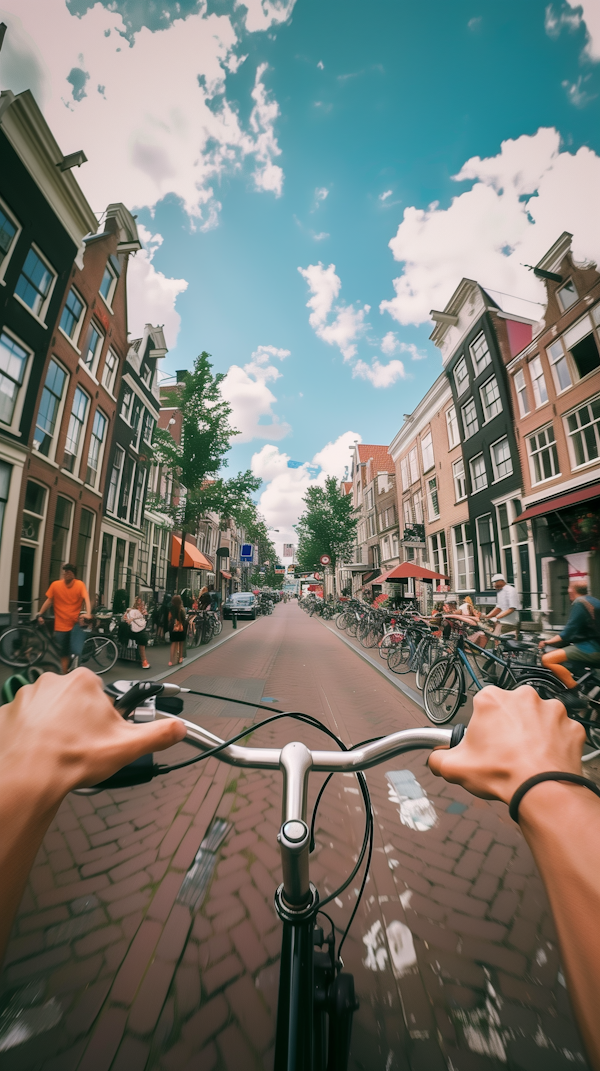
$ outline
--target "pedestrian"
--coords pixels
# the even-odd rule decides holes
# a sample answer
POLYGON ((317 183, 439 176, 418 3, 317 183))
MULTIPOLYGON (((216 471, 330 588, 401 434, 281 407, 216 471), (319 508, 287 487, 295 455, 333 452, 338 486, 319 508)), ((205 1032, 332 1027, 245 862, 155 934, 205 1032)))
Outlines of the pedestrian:
POLYGON ((210 598, 210 610, 216 613, 220 612, 221 600, 221 594, 216 589, 212 588, 208 591, 210 598))
POLYGON ((54 637, 61 656, 61 668, 63 675, 68 672, 71 656, 79 657, 83 650, 85 635, 78 622, 82 612, 82 604, 85 604, 85 619, 90 621, 91 615, 90 598, 85 584, 76 578, 77 566, 67 562, 63 567, 63 578, 51 583, 46 593, 47 597, 39 612, 38 621, 44 625, 43 613, 52 606, 54 610, 54 637))
POLYGON ((171 640, 170 657, 169 666, 183 663, 183 651, 187 618, 180 595, 174 595, 171 600, 168 619, 168 624, 171 640))
POLYGON ((148 643, 147 618, 147 609, 140 595, 135 598, 133 607, 126 610, 119 628, 119 640, 125 646, 131 638, 135 641, 140 655, 142 670, 151 668, 146 656, 146 647, 148 643))
POLYGON ((198 609, 202 612, 206 611, 209 607, 211 602, 211 597, 207 586, 204 586, 201 590, 199 595, 198 604, 198 609))

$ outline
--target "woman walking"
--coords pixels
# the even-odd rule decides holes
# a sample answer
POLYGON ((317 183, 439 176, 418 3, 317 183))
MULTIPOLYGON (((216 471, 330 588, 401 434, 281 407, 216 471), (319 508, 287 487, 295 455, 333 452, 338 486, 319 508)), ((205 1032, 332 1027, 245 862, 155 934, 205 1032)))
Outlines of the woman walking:
POLYGON ((168 622, 171 641, 170 657, 169 666, 183 663, 183 648, 187 618, 180 595, 173 595, 170 606, 168 622))
POLYGON ((134 640, 139 652, 143 669, 151 668, 146 656, 146 647, 148 642, 147 621, 147 610, 141 596, 137 596, 132 607, 128 609, 123 616, 122 624, 119 630, 119 641, 125 645, 130 638, 134 640))

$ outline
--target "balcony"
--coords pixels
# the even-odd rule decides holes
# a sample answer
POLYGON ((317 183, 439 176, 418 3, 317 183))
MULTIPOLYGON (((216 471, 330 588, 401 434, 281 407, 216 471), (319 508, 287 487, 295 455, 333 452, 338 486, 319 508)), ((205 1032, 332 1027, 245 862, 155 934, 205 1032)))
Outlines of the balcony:
POLYGON ((425 547, 425 525, 416 523, 411 526, 404 528, 403 535, 401 542, 403 545, 407 545, 415 547, 425 547))

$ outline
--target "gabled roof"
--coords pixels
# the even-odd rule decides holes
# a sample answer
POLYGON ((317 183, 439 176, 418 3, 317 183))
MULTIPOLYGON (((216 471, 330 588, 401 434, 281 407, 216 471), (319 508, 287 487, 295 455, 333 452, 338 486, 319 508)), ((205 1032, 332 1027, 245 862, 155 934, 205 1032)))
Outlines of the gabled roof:
POLYGON ((382 472, 395 473, 395 466, 387 447, 382 445, 357 444, 358 462, 367 462, 372 459, 374 472, 382 472))

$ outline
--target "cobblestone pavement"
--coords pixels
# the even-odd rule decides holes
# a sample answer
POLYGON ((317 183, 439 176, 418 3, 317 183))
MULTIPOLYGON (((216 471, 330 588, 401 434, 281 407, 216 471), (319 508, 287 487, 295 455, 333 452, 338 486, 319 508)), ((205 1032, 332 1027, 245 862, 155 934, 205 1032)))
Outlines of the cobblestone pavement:
MULTIPOLYGON (((280 876, 276 840, 280 819, 280 775, 236 770, 212 759, 141 787, 66 800, 44 842, 19 911, 1 982, 5 1010, 0 1021, 0 1050, 5 1071, 165 1071, 270 1069, 272 1060, 280 930, 271 901, 280 876), (195 854, 216 818, 228 823, 221 847, 195 854), (203 895, 199 877, 212 875, 203 895)), ((413 753, 368 774, 376 820, 375 849, 370 881, 343 954, 347 969, 354 972, 361 1006, 355 1018, 351 1063, 352 1071, 475 1071, 586 1068, 581 1043, 573 1025, 546 898, 528 848, 502 805, 478 800, 430 775, 423 754, 413 753)), ((316 620, 309 619, 292 602, 174 675, 178 682, 256 701, 261 695, 279 706, 315 714, 348 743, 427 722, 421 710, 316 620)), ((323 893, 334 890, 351 869, 362 834, 364 816, 354 777, 334 777, 320 805, 311 875, 323 893)), ((190 697, 185 714, 225 737, 251 721, 255 710, 240 718, 232 704, 190 697)), ((286 721, 260 730, 254 740, 276 746, 293 737, 324 746, 318 731, 286 721)), ((329 907, 337 925, 345 925, 357 893, 351 888, 329 907)), ((316 775, 311 782, 311 800, 321 785, 316 775)), ((191 754, 179 744, 171 756, 191 754)))

